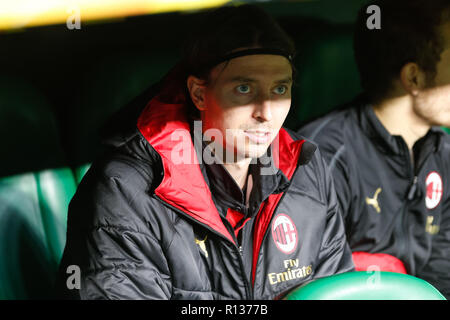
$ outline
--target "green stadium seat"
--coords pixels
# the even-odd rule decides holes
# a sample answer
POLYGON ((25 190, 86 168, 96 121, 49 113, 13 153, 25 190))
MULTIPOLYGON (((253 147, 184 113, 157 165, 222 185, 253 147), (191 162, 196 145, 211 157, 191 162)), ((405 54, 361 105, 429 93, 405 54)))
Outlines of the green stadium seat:
POLYGON ((91 163, 87 163, 76 167, 74 170, 75 180, 78 186, 84 176, 89 169, 91 165, 91 163))
POLYGON ((39 171, 35 173, 26 173, 0 179, 0 232, 2 239, 0 246, 0 299, 38 299, 51 298, 53 286, 57 269, 64 247, 68 204, 76 188, 74 179, 70 168, 59 168, 39 171))
POLYGON ((76 189, 75 181, 71 168, 65 165, 64 156, 60 143, 56 123, 48 103, 43 95, 27 82, 10 76, 0 79, 0 142, 4 151, 0 162, 0 233, 2 237, 0 244, 0 299, 40 299, 51 298, 58 265, 64 247, 68 204, 76 189))
POLYGON ((76 190, 76 182, 70 168, 57 168, 38 172, 34 174, 37 182, 37 192, 38 192, 41 214, 49 250, 52 257, 52 262, 58 265, 64 249, 66 238, 67 217, 68 205, 76 190))
POLYGON ((447 300, 439 291, 426 281, 409 275, 390 272, 380 272, 376 271, 372 272, 358 271, 360 272, 349 272, 318 279, 301 286, 289 293, 285 298, 287 300, 447 300))

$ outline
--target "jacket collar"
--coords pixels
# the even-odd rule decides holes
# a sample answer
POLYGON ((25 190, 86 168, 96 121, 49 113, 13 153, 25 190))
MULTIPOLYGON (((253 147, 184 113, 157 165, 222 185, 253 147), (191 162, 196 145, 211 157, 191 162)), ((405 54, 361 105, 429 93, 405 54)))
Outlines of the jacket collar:
MULTIPOLYGON (((159 186, 155 189, 155 193, 160 199, 183 212, 192 218, 214 230, 233 242, 233 238, 229 233, 223 223, 213 201, 211 192, 203 176, 191 136, 189 122, 186 115, 186 109, 184 104, 176 104, 162 103, 156 95, 147 105, 139 117, 137 123, 138 129, 152 147, 160 156, 163 168, 163 178, 159 186)), ((290 178, 299 163, 307 163, 312 155, 311 151, 301 157, 304 140, 293 140, 286 130, 281 129, 276 138, 279 147, 274 149, 272 156, 274 166, 286 176, 290 178)))
POLYGON ((245 210, 246 205, 246 201, 244 193, 223 165, 219 163, 201 164, 205 179, 208 184, 220 213, 225 217, 228 208, 241 212, 247 212, 249 217, 255 214, 261 203, 272 194, 277 194, 286 190, 290 183, 288 178, 284 175, 282 171, 274 166, 270 153, 266 152, 261 158, 256 159, 249 165, 249 174, 252 180, 252 189, 249 198, 248 210, 245 210))

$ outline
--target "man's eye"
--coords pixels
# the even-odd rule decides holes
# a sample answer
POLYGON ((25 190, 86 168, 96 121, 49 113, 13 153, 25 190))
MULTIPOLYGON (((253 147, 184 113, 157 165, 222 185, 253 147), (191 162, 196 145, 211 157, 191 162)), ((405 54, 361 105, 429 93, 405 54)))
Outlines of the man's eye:
POLYGON ((246 85, 240 85, 237 87, 237 91, 242 94, 246 94, 250 92, 250 86, 246 85))
POLYGON ((275 93, 279 95, 282 95, 286 93, 287 89, 287 87, 283 85, 284 86, 279 86, 275 88, 275 93))

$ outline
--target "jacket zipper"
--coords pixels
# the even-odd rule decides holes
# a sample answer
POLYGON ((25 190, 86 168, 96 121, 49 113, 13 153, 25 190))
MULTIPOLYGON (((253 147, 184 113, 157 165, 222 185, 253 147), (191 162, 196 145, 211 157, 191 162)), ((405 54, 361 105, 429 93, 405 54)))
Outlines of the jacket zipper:
POLYGON ((409 239, 406 239, 407 236, 409 238, 407 222, 408 220, 409 206, 409 202, 414 198, 417 188, 417 178, 415 174, 410 153, 409 149, 404 140, 402 138, 402 144, 405 154, 406 160, 408 168, 408 174, 410 178, 412 178, 407 194, 406 201, 402 211, 402 215, 400 221, 401 226, 398 230, 400 235, 399 247, 399 251, 403 256, 405 260, 409 255, 409 239))
POLYGON ((242 245, 238 247, 236 247, 239 253, 239 261, 244 280, 245 287, 246 293, 248 300, 254 300, 253 293, 253 289, 248 279, 247 280, 247 275, 245 271, 245 268, 243 260, 243 252, 242 245))
POLYGON ((408 193, 407 198, 408 201, 412 201, 415 197, 415 195, 417 191, 417 183, 418 179, 417 175, 414 175, 413 183, 412 184, 409 189, 408 193))
MULTIPOLYGON (((243 247, 244 239, 242 239, 243 235, 244 234, 241 234, 241 242, 239 245, 238 240, 234 233, 233 234, 234 237, 237 245, 238 244, 239 257, 239 261, 241 268, 243 272, 245 285, 246 289, 246 293, 249 298, 249 300, 254 300, 254 294, 253 289, 250 282, 251 280, 248 279, 243 259, 244 259, 243 254, 243 247)), ((243 208, 244 220, 248 213, 248 210, 244 204, 243 208)), ((242 228, 241 230, 242 233, 244 232, 242 228)))
POLYGON ((253 300, 253 291, 245 273, 245 269, 243 261, 243 257, 242 246, 238 246, 236 236, 232 235, 236 243, 234 243, 222 234, 218 232, 210 227, 198 221, 181 210, 173 206, 166 202, 156 195, 154 197, 160 202, 164 205, 177 212, 181 214, 185 217, 199 225, 200 225, 208 230, 213 233, 220 236, 222 238, 233 245, 234 250, 238 253, 239 258, 239 262, 243 276, 246 293, 247 300, 253 300))
POLYGON ((404 141, 402 141, 407 154, 408 170, 412 179, 412 181, 408 190, 406 201, 403 212, 402 226, 403 236, 408 236, 408 240, 403 237, 402 244, 402 249, 405 248, 405 257, 409 256, 408 254, 410 249, 410 245, 408 229, 408 220, 409 206, 410 202, 414 200, 418 191, 418 176, 420 171, 426 162, 429 155, 421 162, 419 167, 419 163, 415 163, 413 167, 412 161, 409 149, 404 141))

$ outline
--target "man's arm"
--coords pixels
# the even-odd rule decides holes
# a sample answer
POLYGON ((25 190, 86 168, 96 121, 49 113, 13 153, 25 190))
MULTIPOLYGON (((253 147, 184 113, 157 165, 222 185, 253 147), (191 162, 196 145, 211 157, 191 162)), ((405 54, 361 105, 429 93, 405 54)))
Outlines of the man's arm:
MULTIPOLYGON (((433 236, 431 254, 427 264, 423 268, 422 270, 418 270, 417 276, 429 282, 433 285, 448 299, 450 299, 450 190, 447 185, 446 195, 443 199, 441 216, 441 220, 439 224, 439 230, 437 234, 433 236)), ((449 177, 450 171, 450 167, 448 164, 448 155, 450 155, 450 140, 448 135, 446 134, 443 148, 444 158, 444 164, 447 165, 447 172, 445 176, 449 177)))
POLYGON ((323 159, 322 161, 325 187, 328 206, 326 221, 326 228, 324 233, 322 236, 320 253, 315 273, 315 278, 317 278, 350 271, 354 271, 354 268, 351 251, 347 242, 343 220, 337 198, 333 180, 328 167, 323 159))
POLYGON ((317 144, 321 154, 327 164, 333 178, 334 187, 336 191, 337 199, 340 207, 341 213, 344 219, 346 227, 348 226, 349 213, 353 210, 352 192, 351 192, 349 168, 346 160, 347 152, 346 147, 342 140, 342 132, 340 127, 332 126, 325 126, 330 123, 326 119, 321 123, 312 123, 300 129, 299 133, 303 136, 313 141, 317 144), (323 133, 326 127, 326 134, 323 133))
POLYGON ((145 224, 139 225, 137 216, 142 215, 143 206, 140 201, 145 194, 142 187, 143 179, 132 179, 136 175, 133 168, 128 171, 128 177, 109 176, 103 173, 97 174, 94 166, 83 181, 70 205, 68 223, 67 242, 60 268, 58 290, 63 298, 86 299, 169 299, 171 295, 171 287, 169 270, 161 243, 145 224), (74 281, 67 272, 67 268, 72 265, 79 266, 81 273, 80 289, 69 289, 67 284, 74 281))
POLYGON ((443 206, 440 227, 438 234, 434 235, 432 242, 432 250, 430 258, 426 266, 418 272, 417 276, 429 282, 433 285, 448 299, 450 299, 450 197, 447 197, 443 206))

